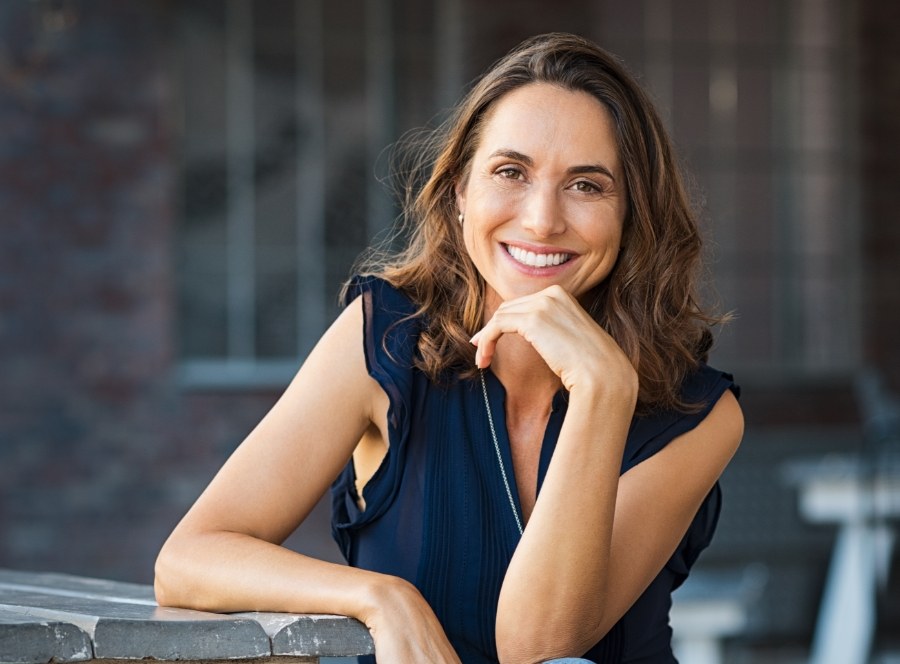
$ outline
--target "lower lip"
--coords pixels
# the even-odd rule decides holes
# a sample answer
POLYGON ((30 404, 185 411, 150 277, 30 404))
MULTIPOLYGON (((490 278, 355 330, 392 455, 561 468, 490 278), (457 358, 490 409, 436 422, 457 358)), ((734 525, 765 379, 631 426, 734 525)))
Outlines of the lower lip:
POLYGON ((516 260, 507 250, 505 245, 501 244, 500 249, 505 258, 520 272, 528 276, 543 277, 553 277, 564 271, 577 259, 577 255, 573 255, 566 261, 558 265, 539 267, 526 265, 516 260))

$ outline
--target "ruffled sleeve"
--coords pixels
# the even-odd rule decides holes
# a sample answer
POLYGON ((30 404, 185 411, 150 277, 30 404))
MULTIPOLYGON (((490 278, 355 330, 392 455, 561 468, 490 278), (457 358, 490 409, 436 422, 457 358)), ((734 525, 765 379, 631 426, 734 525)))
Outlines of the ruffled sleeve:
POLYGON ((693 429, 706 417, 723 393, 730 388, 738 396, 740 390, 735 384, 731 375, 702 364, 697 371, 687 377, 682 387, 681 396, 684 401, 702 405, 697 412, 685 413, 672 410, 652 414, 634 419, 629 433, 623 460, 622 473, 657 453, 675 438, 693 429))
MULTIPOLYGON (((741 392, 730 374, 719 371, 703 364, 692 374, 688 376, 682 388, 682 398, 689 403, 702 404, 698 412, 688 413, 669 411, 635 419, 630 431, 623 460, 622 473, 654 455, 677 437, 693 429, 707 416, 721 396, 729 389, 738 397, 741 392)), ((682 583, 700 554, 711 542, 719 517, 722 501, 721 487, 716 483, 701 505, 682 541, 667 564, 667 568, 676 575, 676 587, 682 583)))
POLYGON ((400 481, 410 427, 414 373, 413 363, 421 320, 415 317, 417 307, 406 295, 383 280, 372 276, 356 276, 351 282, 344 302, 345 306, 358 297, 362 297, 364 353, 368 374, 378 382, 389 398, 389 407, 387 415, 389 444, 387 454, 375 474, 367 483, 363 491, 365 510, 359 510, 354 471, 352 460, 332 485, 332 533, 345 557, 351 561, 351 531, 361 527, 379 517, 387 510, 394 498, 400 481))

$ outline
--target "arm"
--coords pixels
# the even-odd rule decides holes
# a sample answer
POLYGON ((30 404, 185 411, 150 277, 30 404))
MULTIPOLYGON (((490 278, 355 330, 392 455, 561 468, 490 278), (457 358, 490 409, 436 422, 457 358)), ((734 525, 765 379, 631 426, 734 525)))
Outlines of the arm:
POLYGON ((433 612, 415 588, 399 578, 316 560, 281 547, 280 543, 303 521, 346 463, 363 434, 374 429, 386 438, 387 396, 367 373, 363 351, 362 301, 358 299, 347 308, 320 341, 281 398, 233 454, 168 539, 157 558, 155 588, 159 604, 215 611, 259 610, 340 614, 358 618, 370 628, 379 653, 396 662, 430 661, 458 662, 433 612))
POLYGON ((580 655, 601 639, 643 592, 677 547, 701 503, 735 451, 743 431, 740 410, 732 394, 727 392, 698 427, 673 441, 666 448, 619 478, 623 449, 636 398, 636 377, 624 354, 571 297, 556 288, 503 305, 476 338, 480 360, 490 359, 492 344, 502 334, 515 332, 529 341, 570 391, 569 409, 548 471, 527 527, 507 571, 499 598, 496 632, 500 662, 538 662, 552 657, 580 655))

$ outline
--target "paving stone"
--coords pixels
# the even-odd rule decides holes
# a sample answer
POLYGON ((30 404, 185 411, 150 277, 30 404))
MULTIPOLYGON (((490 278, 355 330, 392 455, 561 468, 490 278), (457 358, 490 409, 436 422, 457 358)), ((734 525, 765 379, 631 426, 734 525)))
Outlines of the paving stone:
POLYGON ((320 615, 285 616, 285 614, 234 614, 251 616, 255 615, 272 640, 272 651, 274 655, 297 655, 340 656, 374 654, 374 644, 367 628, 359 621, 344 616, 320 615))
POLYGON ((13 606, 27 607, 30 615, 72 623, 82 629, 93 639, 95 656, 112 658, 201 659, 262 657, 271 654, 269 638, 259 623, 253 620, 225 615, 162 607, 140 599, 117 601, 80 597, 74 594, 51 594, 0 586, 0 601, 9 608, 13 606))
POLYGON ((58 662, 73 662, 91 660, 93 653, 90 636, 74 625, 63 621, 43 619, 38 617, 28 617, 17 611, 0 607, 0 662, 12 664, 42 664, 52 660, 58 662))

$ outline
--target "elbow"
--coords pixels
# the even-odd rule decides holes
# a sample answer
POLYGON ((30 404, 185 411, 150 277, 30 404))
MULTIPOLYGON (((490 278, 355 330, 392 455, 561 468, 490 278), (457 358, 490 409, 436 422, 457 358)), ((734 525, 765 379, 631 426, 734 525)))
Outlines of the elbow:
POLYGON ((200 595, 191 588, 197 584, 191 571, 190 557, 185 546, 179 544, 177 536, 173 535, 165 543, 157 556, 154 567, 154 580, 153 585, 156 602, 160 606, 177 608, 200 609, 198 602, 200 595))
POLYGON ((513 647, 501 649, 498 641, 498 664, 539 664, 560 658, 581 658, 590 648, 569 649, 562 647, 557 643, 545 647, 527 648, 517 645, 513 647))
POLYGON ((504 625, 498 620, 496 632, 496 642, 499 664, 538 664, 557 658, 580 657, 601 639, 586 639, 583 633, 579 639, 578 620, 565 620, 561 621, 551 620, 543 624, 529 625, 524 629, 520 622, 518 626, 510 624, 504 625))
POLYGON ((520 647, 510 643, 501 646, 502 642, 499 638, 497 641, 497 658, 498 664, 536 664, 540 662, 544 662, 554 657, 540 656, 531 654, 520 647))
POLYGON ((558 643, 552 644, 544 644, 544 647, 528 647, 521 644, 509 644, 510 647, 501 648, 498 641, 498 664, 539 664, 560 658, 581 657, 589 649, 567 649, 558 643))
MULTIPOLYGON (((495 639, 499 664, 523 664, 540 661, 539 656, 534 647, 534 628, 530 625, 526 627, 520 623, 518 631, 510 620, 504 620, 502 614, 498 612, 495 628, 495 639)), ((550 658, 544 656, 544 660, 550 658)))
POLYGON ((166 587, 157 572, 154 577, 154 581, 153 585, 155 600, 160 607, 170 607, 174 606, 174 601, 170 598, 170 594, 166 589, 166 587))
POLYGON ((213 612, 224 612, 241 610, 245 607, 235 608, 230 594, 231 590, 227 575, 223 575, 221 562, 211 553, 221 544, 203 534, 176 529, 163 546, 155 560, 153 585, 156 602, 159 606, 213 612))
POLYGON ((497 638, 497 650, 498 664, 538 664, 556 658, 556 654, 549 654, 549 651, 543 651, 526 647, 522 644, 504 640, 497 638))
POLYGON ((156 602, 159 606, 170 607, 180 606, 177 597, 177 593, 173 591, 177 587, 177 583, 173 583, 173 570, 176 566, 171 559, 172 557, 166 542, 156 559, 154 569, 154 580, 153 585, 156 602))

